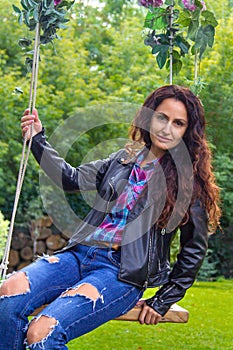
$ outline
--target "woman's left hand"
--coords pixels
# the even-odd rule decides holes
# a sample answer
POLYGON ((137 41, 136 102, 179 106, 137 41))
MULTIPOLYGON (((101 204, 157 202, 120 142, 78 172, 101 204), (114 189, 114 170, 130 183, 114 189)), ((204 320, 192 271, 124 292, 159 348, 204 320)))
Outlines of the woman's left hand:
POLYGON ((152 308, 148 306, 144 300, 140 300, 137 304, 137 306, 141 306, 142 308, 142 310, 139 316, 139 321, 141 324, 154 325, 158 323, 162 318, 163 317, 152 308))

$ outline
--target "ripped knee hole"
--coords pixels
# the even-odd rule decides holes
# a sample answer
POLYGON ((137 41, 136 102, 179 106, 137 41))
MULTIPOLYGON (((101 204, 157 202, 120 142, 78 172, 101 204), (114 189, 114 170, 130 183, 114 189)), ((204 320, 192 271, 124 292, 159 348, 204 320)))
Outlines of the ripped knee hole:
POLYGON ((44 257, 46 261, 47 260, 49 263, 53 264, 54 263, 58 263, 59 262, 59 258, 53 255, 51 256, 46 256, 44 257))
POLYGON ((101 297, 101 296, 96 287, 88 283, 83 283, 83 284, 74 288, 72 288, 63 293, 62 293, 61 297, 73 296, 80 295, 87 297, 95 301, 101 297))
POLYGON ((11 275, 8 279, 4 281, 0 289, 0 296, 13 296, 22 294, 26 294, 30 289, 30 287, 28 279, 25 273, 20 271, 11 275))
POLYGON ((58 322, 55 318, 44 315, 42 315, 37 318, 34 318, 32 322, 29 325, 29 327, 27 333, 27 341, 29 345, 36 343, 41 341, 50 335, 54 329, 58 322))

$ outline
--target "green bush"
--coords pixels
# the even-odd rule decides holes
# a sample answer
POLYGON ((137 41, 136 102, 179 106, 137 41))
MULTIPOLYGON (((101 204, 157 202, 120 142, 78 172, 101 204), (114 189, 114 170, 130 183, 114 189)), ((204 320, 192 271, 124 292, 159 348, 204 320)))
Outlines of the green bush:
POLYGON ((233 159, 229 154, 225 153, 217 153, 214 157, 214 168, 217 182, 220 187, 221 191, 222 207, 223 213, 222 220, 222 224, 223 228, 229 227, 233 220, 233 179, 232 175, 233 171, 233 159))
POLYGON ((4 251, 6 241, 7 237, 8 228, 9 224, 9 222, 8 220, 4 220, 4 217, 0 210, 0 259, 2 259, 4 251))

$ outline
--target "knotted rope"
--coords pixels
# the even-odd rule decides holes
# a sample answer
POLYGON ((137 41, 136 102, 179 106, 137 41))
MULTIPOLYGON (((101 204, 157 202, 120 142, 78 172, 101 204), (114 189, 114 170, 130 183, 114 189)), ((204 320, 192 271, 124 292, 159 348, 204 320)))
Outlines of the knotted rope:
MULTIPOLYGON (((1 276, 2 281, 6 278, 6 274, 9 262, 9 257, 12 238, 13 230, 14 229, 15 217, 17 212, 18 204, 23 183, 25 176, 27 166, 31 147, 32 141, 32 136, 34 127, 32 123, 30 127, 24 137, 21 158, 18 175, 14 203, 12 213, 7 240, 3 257, 2 262, 0 266, 1 276), (27 142, 29 134, 29 142, 27 142)), ((35 37, 33 57, 31 79, 30 86, 29 99, 29 103, 28 107, 31 114, 36 105, 36 97, 37 87, 38 73, 39 59, 40 37, 40 25, 41 24, 37 23, 35 31, 35 37)))

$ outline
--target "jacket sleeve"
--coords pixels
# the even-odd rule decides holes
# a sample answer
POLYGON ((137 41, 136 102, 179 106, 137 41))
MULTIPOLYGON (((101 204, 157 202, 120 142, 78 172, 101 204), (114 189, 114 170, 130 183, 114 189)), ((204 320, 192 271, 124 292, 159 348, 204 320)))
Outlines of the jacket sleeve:
POLYGON ((147 300, 146 303, 162 316, 166 314, 166 313, 172 305, 184 297, 187 289, 191 287, 200 268, 206 254, 208 242, 208 220, 206 210, 201 205, 199 201, 196 201, 191 207, 189 221, 184 225, 180 227, 181 234, 180 237, 180 251, 177 257, 177 259, 169 276, 169 281, 157 291, 154 297, 147 300))
POLYGON ((44 171, 58 187, 62 188, 64 191, 71 192, 79 191, 96 190, 110 164, 112 159, 117 153, 113 154, 108 158, 101 160, 94 161, 89 163, 83 164, 75 168, 65 161, 58 153, 46 140, 44 128, 42 131, 33 137, 32 143, 31 150, 35 158, 40 165, 40 166, 44 171))

